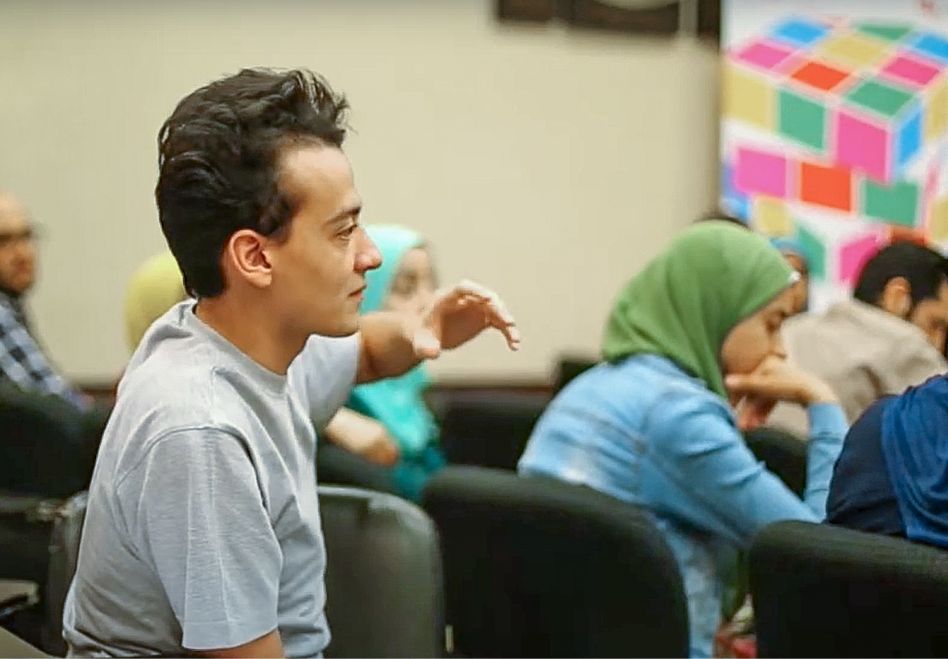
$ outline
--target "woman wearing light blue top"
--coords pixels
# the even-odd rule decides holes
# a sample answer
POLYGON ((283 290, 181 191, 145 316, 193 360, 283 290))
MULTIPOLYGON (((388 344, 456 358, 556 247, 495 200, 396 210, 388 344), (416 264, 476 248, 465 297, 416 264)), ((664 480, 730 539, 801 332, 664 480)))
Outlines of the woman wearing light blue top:
POLYGON ((520 473, 545 475, 588 486, 646 509, 663 532, 678 562, 688 598, 692 656, 710 656, 720 614, 725 575, 734 564, 737 550, 748 546, 756 532, 769 523, 784 519, 821 520, 824 516, 829 480, 847 428, 843 413, 827 384, 787 364, 780 336, 781 323, 793 310, 793 284, 799 277, 764 238, 726 222, 710 221, 692 226, 626 286, 613 309, 604 335, 604 363, 579 376, 555 398, 536 426, 519 465, 520 473), (807 487, 802 501, 756 460, 743 441, 741 430, 760 424, 778 399, 807 406, 810 431, 807 487))

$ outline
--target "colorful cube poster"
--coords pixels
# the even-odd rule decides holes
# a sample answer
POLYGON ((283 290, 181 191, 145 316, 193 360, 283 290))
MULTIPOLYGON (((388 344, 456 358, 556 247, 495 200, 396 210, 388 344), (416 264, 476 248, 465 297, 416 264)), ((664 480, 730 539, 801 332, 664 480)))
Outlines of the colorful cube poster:
POLYGON ((849 295, 863 263, 891 240, 919 240, 944 252, 948 246, 948 1, 862 0, 725 0, 722 9, 722 56, 721 207, 768 236, 795 236, 808 256, 813 280, 811 298, 816 309, 849 295))

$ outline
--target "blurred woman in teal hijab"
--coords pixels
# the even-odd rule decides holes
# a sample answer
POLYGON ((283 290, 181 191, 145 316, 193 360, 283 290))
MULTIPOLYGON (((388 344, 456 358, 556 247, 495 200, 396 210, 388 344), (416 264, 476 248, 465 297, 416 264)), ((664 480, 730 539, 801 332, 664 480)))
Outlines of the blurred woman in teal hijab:
MULTIPOLYGON (((399 457, 392 469, 393 488, 403 496, 417 501, 429 476, 444 466, 445 460, 438 442, 438 427, 423 398, 423 394, 431 383, 423 363, 402 376, 355 387, 345 407, 379 421, 397 445, 399 457)), ((382 266, 366 273, 366 288, 360 312, 367 313, 382 310, 421 314, 433 297, 436 280, 429 253, 422 237, 409 229, 390 225, 366 226, 367 232, 382 254, 382 266)))

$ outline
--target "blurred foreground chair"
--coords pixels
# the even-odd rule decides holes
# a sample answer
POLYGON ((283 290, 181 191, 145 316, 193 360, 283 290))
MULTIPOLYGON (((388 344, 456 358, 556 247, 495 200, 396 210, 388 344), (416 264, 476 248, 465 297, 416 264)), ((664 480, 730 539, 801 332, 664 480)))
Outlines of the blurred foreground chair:
POLYGON ((320 486, 319 491, 320 509, 327 553, 326 589, 327 593, 327 615, 333 639, 325 653, 327 657, 436 657, 444 655, 444 623, 441 560, 437 533, 431 519, 417 506, 393 495, 351 488, 320 486))
POLYGON ((945 551, 895 538, 870 534, 832 526, 793 521, 774 524, 761 531, 750 551, 750 581, 756 616, 758 656, 837 657, 870 656, 948 656, 948 555, 945 551))
POLYGON ((433 478, 424 492, 424 506, 438 525, 445 565, 445 586, 448 624, 452 632, 454 649, 464 656, 507 657, 687 656, 688 650, 688 626, 686 602, 678 567, 658 528, 637 508, 590 489, 545 478, 521 477, 511 472, 471 467, 448 467, 433 478))

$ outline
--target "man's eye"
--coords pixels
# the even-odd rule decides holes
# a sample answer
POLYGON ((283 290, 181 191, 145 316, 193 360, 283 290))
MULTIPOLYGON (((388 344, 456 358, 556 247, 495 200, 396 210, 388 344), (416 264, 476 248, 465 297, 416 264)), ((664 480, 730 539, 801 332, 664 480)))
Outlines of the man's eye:
POLYGON ((351 237, 358 227, 356 224, 352 224, 352 225, 343 230, 340 234, 342 237, 347 238, 351 237))

